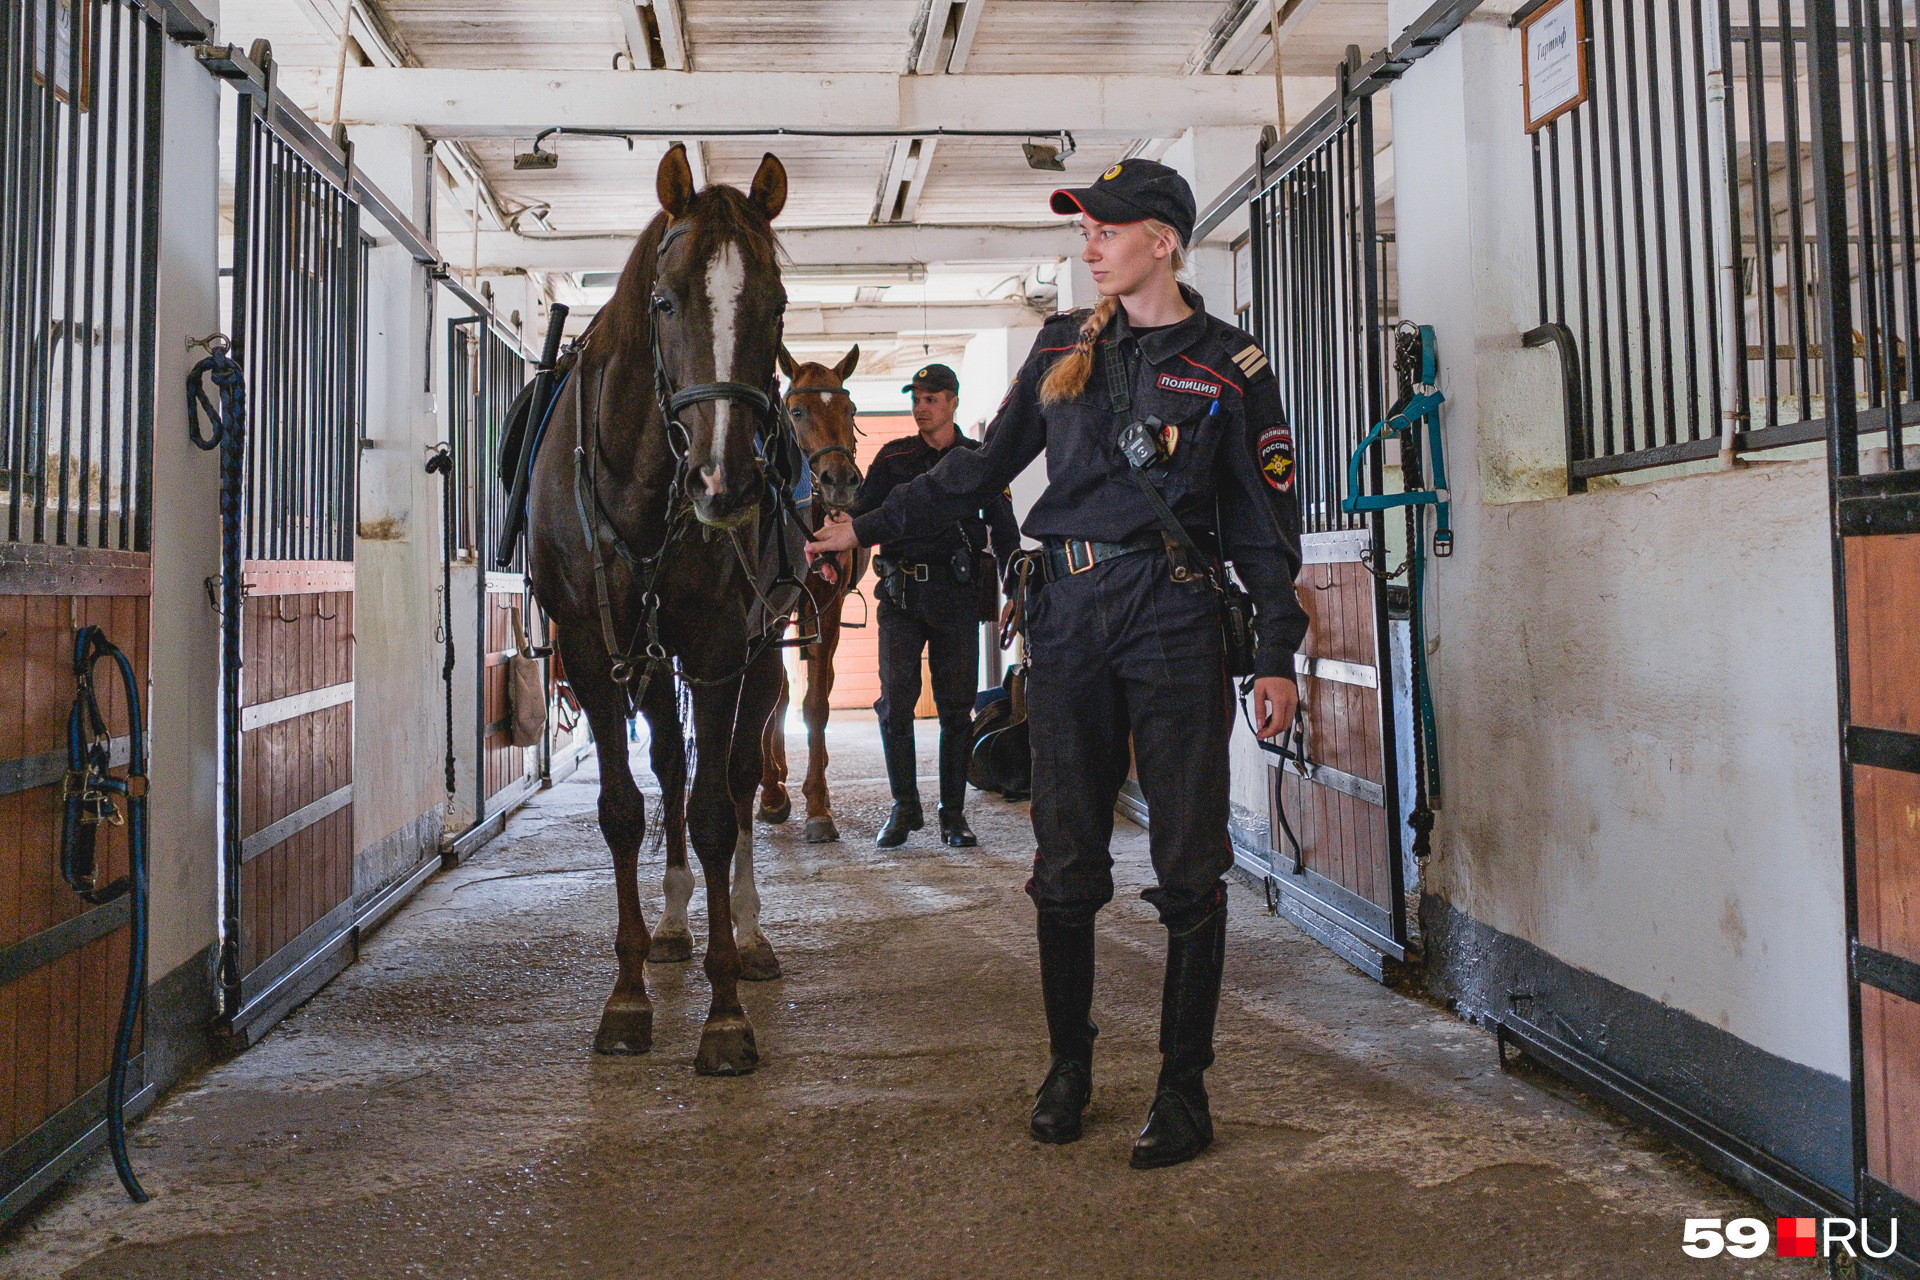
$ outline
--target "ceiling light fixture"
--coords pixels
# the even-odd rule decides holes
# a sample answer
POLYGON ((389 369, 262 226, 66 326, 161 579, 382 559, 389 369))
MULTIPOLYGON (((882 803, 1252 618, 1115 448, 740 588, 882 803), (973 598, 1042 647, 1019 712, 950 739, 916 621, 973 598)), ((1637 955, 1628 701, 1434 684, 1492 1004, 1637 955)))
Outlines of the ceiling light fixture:
POLYGON ((1065 168, 1064 161, 1073 155, 1076 148, 1071 134, 1064 131, 1057 137, 1045 142, 1026 141, 1022 143, 1022 149, 1029 167, 1037 171, 1064 172, 1065 168))
POLYGON ((513 167, 516 171, 523 170, 548 170, 557 169, 559 159, 556 152, 542 151, 537 140, 532 150, 526 153, 515 153, 513 160, 513 167))

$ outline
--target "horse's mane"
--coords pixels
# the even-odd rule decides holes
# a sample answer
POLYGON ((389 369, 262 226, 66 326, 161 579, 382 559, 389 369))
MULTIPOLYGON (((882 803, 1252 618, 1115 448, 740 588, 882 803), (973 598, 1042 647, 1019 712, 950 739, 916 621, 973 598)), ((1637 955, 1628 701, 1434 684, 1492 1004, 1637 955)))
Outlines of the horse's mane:
MULTIPOLYGON (((710 185, 695 196, 680 220, 691 224, 692 250, 703 259, 712 253, 719 242, 728 239, 740 245, 750 267, 775 268, 780 246, 768 220, 745 194, 730 186, 710 185)), ((609 349, 628 349, 628 343, 646 344, 650 334, 651 296, 657 273, 658 247, 670 223, 662 210, 641 234, 624 268, 612 299, 601 312, 597 325, 606 333, 609 349)))

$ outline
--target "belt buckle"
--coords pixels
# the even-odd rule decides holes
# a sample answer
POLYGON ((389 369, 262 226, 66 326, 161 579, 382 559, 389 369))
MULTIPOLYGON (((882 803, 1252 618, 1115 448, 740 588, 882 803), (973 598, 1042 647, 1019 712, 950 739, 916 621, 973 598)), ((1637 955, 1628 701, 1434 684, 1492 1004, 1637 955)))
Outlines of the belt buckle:
POLYGON ((1090 570, 1096 564, 1092 542, 1088 540, 1068 540, 1065 545, 1066 558, 1070 576, 1075 576, 1090 570), (1074 551, 1077 546, 1085 549, 1086 560, 1084 564, 1076 563, 1074 551))
POLYGON ((927 564, 917 564, 913 566, 912 580, 921 583, 925 583, 929 581, 929 572, 927 564))

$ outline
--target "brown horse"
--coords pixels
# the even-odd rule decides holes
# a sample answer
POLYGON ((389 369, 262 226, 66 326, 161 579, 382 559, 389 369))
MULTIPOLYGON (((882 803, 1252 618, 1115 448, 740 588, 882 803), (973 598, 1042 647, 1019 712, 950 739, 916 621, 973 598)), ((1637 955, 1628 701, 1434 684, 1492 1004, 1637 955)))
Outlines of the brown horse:
MULTIPOLYGON (((808 675, 803 713, 808 732, 808 767, 802 790, 808 806, 803 841, 823 844, 840 839, 830 806, 826 777, 828 758, 825 734, 845 600, 866 569, 867 550, 830 557, 836 568, 830 579, 824 570, 828 560, 817 561, 803 583, 806 597, 800 604, 798 621, 801 634, 818 637, 803 649, 808 675)), ((856 497, 862 478, 854 456, 857 443, 854 404, 844 385, 858 363, 857 345, 832 369, 817 363, 798 364, 783 347, 779 360, 789 382, 786 403, 814 477, 809 531, 819 529, 830 515, 848 510, 856 497)), ((789 776, 784 725, 792 691, 783 671, 780 695, 763 741, 764 768, 758 821, 774 824, 787 822, 793 804, 785 783, 789 776)))
POLYGON ((744 1074, 759 1063, 753 1029, 738 999, 737 980, 777 974, 779 965, 758 926, 759 899, 752 880, 752 802, 761 771, 761 734, 780 690, 780 653, 771 643, 798 589, 774 604, 758 569, 773 538, 798 551, 798 531, 768 520, 779 507, 761 459, 790 444, 773 390, 784 296, 771 222, 786 202, 786 173, 775 156, 765 156, 747 194, 719 185, 695 193, 685 150, 675 145, 659 164, 657 190, 662 211, 644 232, 557 396, 531 482, 529 572, 541 604, 557 623, 565 668, 594 733, 601 772, 599 818, 616 870, 618 976, 594 1037, 598 1053, 640 1053, 651 1048, 652 1017, 643 964, 691 957, 685 909, 693 887, 684 849, 689 836, 703 867, 710 920, 705 967, 713 995, 695 1064, 701 1074, 744 1074), (636 880, 645 809, 627 762, 626 719, 634 702, 649 720, 654 771, 664 790, 668 902, 659 938, 648 937, 636 880), (689 795, 676 682, 690 690, 697 763, 689 795))

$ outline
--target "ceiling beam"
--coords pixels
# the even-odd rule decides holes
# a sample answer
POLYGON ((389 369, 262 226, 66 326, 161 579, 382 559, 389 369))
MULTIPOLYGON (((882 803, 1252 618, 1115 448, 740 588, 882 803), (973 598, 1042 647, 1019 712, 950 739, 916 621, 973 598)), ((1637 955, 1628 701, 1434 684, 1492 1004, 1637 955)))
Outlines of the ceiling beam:
MULTIPOLYGON (((956 265, 1016 269, 1043 262, 1054 262, 1079 252, 1079 241, 1072 225, 958 226, 899 223, 880 226, 781 228, 781 243, 789 260, 800 266, 899 268, 904 265, 956 265)), ((479 258, 483 275, 516 271, 569 272, 616 270, 623 268, 638 235, 572 239, 524 237, 511 232, 482 230, 479 240, 479 258)), ((462 261, 472 249, 462 244, 462 261)))
POLYGON ((987 329, 1036 325, 1045 315, 1018 301, 988 301, 963 303, 897 304, 789 304, 783 319, 783 333, 798 338, 826 337, 855 340, 869 334, 967 333, 987 329))
POLYGON ((953 0, 928 0, 918 44, 913 57, 911 69, 914 73, 924 75, 942 73, 945 69, 939 56, 944 46, 950 13, 954 6, 953 0))
POLYGON ((680 71, 691 70, 691 53, 680 0, 652 0, 651 6, 654 13, 665 61, 665 69, 680 71))
MULTIPOLYGON (((1065 130, 1118 137, 1173 136, 1192 126, 1258 126, 1271 118, 1271 86, 1255 78, 1222 76, 978 75, 911 76, 867 73, 695 72, 673 76, 645 76, 627 72, 348 68, 342 116, 350 125, 413 125, 441 137, 528 137, 549 126, 672 130, 679 137, 713 136, 716 131, 800 128, 864 131, 1004 130, 1042 134, 1065 130)), ((283 70, 282 83, 306 75, 305 98, 318 100, 320 69, 283 70)))
POLYGON ((958 25, 952 51, 949 57, 947 70, 951 74, 958 75, 963 73, 983 14, 989 0, 965 0, 958 25))

